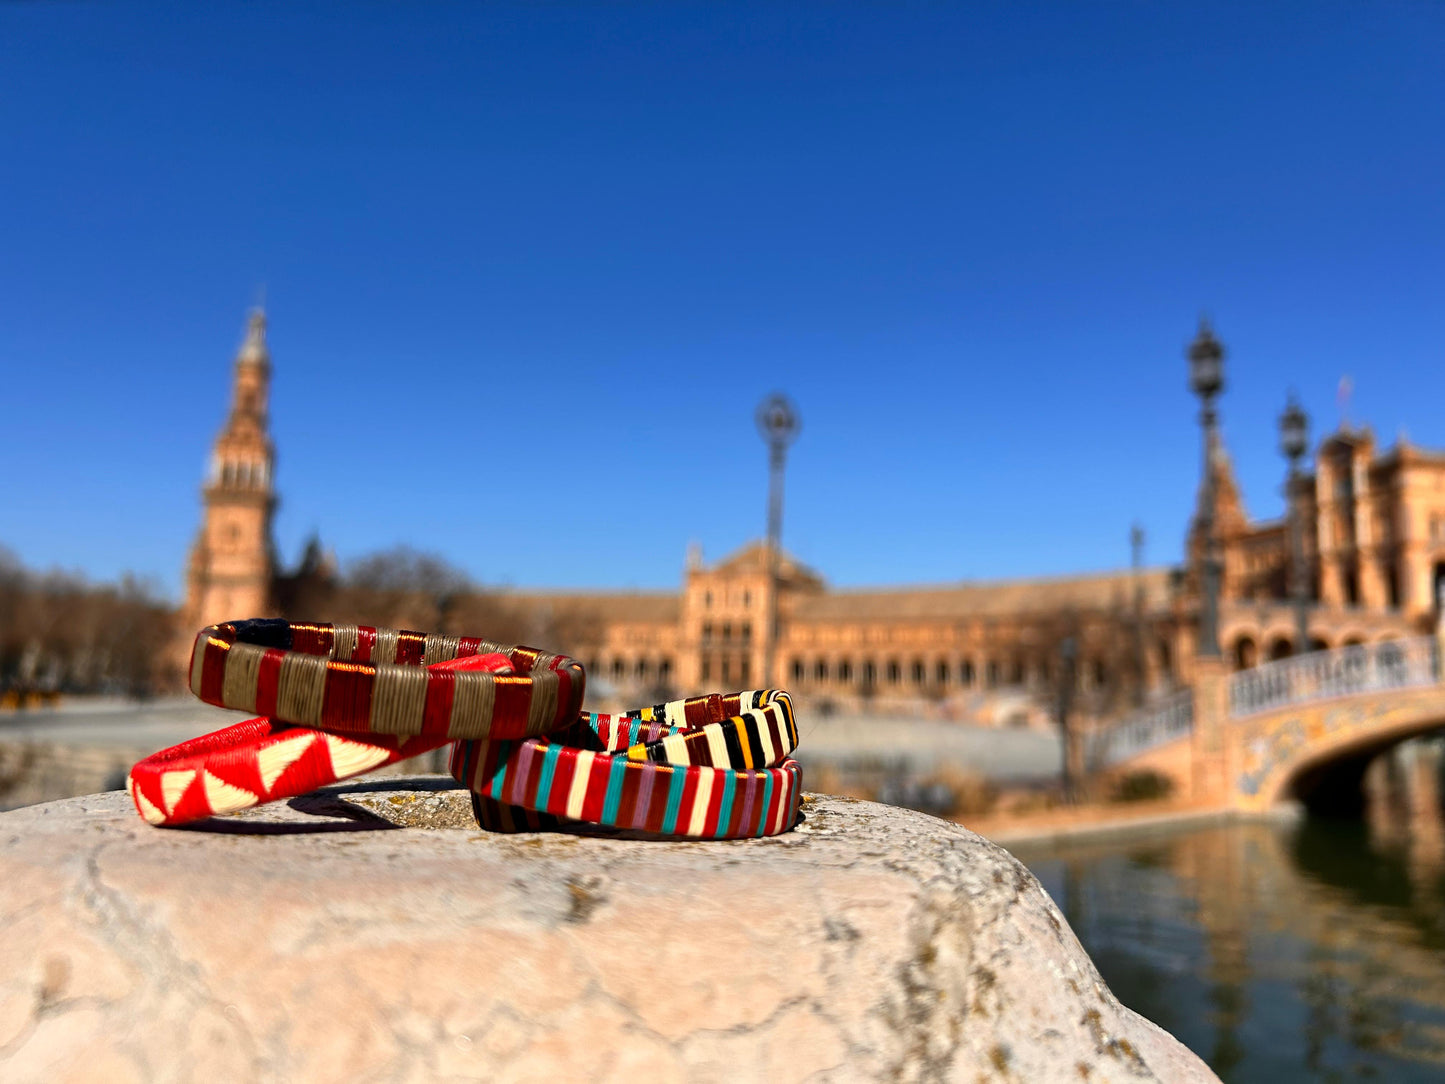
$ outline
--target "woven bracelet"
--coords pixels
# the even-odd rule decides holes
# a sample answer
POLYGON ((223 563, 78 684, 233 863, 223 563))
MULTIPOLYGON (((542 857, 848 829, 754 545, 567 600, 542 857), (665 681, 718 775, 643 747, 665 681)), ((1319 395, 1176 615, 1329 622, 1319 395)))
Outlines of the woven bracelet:
POLYGON ((792 827, 801 793, 800 769, 788 755, 797 746, 797 730, 787 693, 764 691, 680 701, 620 717, 587 715, 574 727, 543 739, 461 742, 452 750, 452 775, 474 792, 473 808, 482 827, 504 831, 533 830, 580 822, 671 836, 725 838, 774 834, 792 827), (716 722, 698 722, 730 711, 738 713, 716 722))
POLYGON ((546 733, 573 722, 581 709, 585 680, 581 665, 569 658, 522 647, 507 647, 472 637, 456 637, 364 626, 290 623, 283 620, 250 620, 211 626, 197 634, 190 667, 190 688, 203 701, 297 725, 336 731, 428 736, 445 739, 520 738, 546 733), (490 653, 504 653, 512 662, 516 673, 495 674, 485 671, 432 669, 432 664, 490 653))
MULTIPOLYGON (((283 723, 259 716, 153 754, 135 765, 127 777, 127 788, 142 818, 155 825, 176 825, 299 795, 450 744, 447 737, 351 733, 346 734, 283 723)), ((492 652, 432 664, 429 671, 511 673, 514 667, 508 655, 492 652)))

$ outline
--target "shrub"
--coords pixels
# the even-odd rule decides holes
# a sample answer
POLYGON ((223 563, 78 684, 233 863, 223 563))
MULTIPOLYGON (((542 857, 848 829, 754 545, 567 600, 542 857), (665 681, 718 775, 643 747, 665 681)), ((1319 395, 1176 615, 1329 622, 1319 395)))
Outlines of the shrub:
POLYGON ((1175 786, 1173 779, 1162 773, 1152 769, 1141 769, 1124 774, 1117 779, 1112 789, 1112 800, 1116 802, 1129 802, 1161 800, 1172 796, 1175 786))

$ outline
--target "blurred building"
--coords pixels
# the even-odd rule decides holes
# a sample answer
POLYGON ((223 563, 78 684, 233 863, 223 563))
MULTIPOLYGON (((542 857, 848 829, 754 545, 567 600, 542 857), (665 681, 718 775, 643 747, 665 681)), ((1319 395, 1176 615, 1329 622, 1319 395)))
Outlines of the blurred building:
MULTIPOLYGON (((1105 716, 1189 681, 1195 648, 1201 540, 1197 516, 1182 566, 1032 580, 839 590, 785 553, 773 577, 765 544, 754 543, 710 566, 690 552, 679 592, 512 592, 503 596, 513 611, 540 615, 536 627, 571 629, 578 642, 546 645, 581 657, 600 698, 642 702, 711 689, 756 687, 771 646, 776 681, 823 708, 933 714, 1002 725, 1044 722, 1066 683, 1079 712, 1105 716), (773 591, 778 618, 775 643, 768 642, 773 591)), ((1404 444, 1380 453, 1370 432, 1344 429, 1324 439, 1294 497, 1302 519, 1312 648, 1407 635, 1430 628, 1445 570, 1445 456, 1404 444)), ((188 569, 182 640, 206 624, 237 617, 282 614, 318 620, 326 615, 294 612, 308 585, 335 572, 313 540, 298 570, 279 571, 272 539, 274 449, 266 426, 270 365, 264 313, 256 311, 237 357, 231 410, 214 450, 203 491, 203 518, 188 569)), ((1237 668, 1295 651, 1289 592, 1290 546, 1286 520, 1254 522, 1245 511, 1228 456, 1218 445, 1211 459, 1216 526, 1222 550, 1221 643, 1237 668)))

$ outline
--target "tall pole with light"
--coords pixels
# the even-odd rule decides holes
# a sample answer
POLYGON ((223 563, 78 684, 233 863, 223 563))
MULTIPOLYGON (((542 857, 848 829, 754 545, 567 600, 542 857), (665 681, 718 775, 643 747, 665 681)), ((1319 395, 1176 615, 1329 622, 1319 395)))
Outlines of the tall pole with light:
POLYGON ((1201 573, 1201 607, 1197 653, 1202 657, 1217 658, 1221 656, 1219 637, 1219 603, 1221 567, 1215 528, 1215 452, 1217 444, 1217 416, 1215 400, 1223 388, 1223 365, 1225 350, 1213 334, 1207 320, 1201 319, 1198 332, 1186 351, 1190 372, 1190 386, 1201 402, 1200 419, 1204 442, 1203 482, 1198 520, 1202 546, 1201 573))
POLYGON ((1308 448, 1308 418, 1292 392, 1286 407, 1279 419, 1280 447, 1289 464, 1286 486, 1287 513, 1290 545, 1290 595, 1294 611, 1296 630, 1296 655, 1309 651, 1309 589, 1303 551, 1303 515, 1301 507, 1301 462, 1308 448))
POLYGON ((760 434, 768 446, 770 479, 767 518, 766 554, 768 581, 766 625, 763 646, 763 687, 769 688, 775 685, 775 648, 778 632, 778 598, 785 461, 787 450, 800 431, 801 423, 795 407, 787 397, 775 392, 761 402, 756 411, 756 423, 760 434))
POLYGON ((1134 592, 1133 607, 1133 623, 1136 682, 1134 701, 1136 706, 1142 705, 1147 697, 1148 676, 1145 643, 1144 617, 1145 603, 1142 575, 1145 532, 1143 526, 1135 522, 1130 531, 1131 555, 1131 567, 1134 592))

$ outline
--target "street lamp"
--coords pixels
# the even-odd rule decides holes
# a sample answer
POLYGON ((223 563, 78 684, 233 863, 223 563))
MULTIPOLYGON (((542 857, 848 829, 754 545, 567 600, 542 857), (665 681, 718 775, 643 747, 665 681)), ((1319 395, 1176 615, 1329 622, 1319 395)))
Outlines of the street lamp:
POLYGON ((770 477, 767 517, 767 554, 768 587, 767 622, 763 639, 763 687, 773 687, 775 646, 778 629, 778 584, 785 458, 787 449, 796 438, 801 428, 801 422, 795 407, 785 395, 774 393, 759 403, 755 417, 758 431, 768 445, 770 477))
POLYGON ((1204 438, 1204 476, 1198 521, 1202 539, 1202 598, 1199 633, 1198 655, 1217 659, 1221 654, 1218 632, 1218 613, 1221 570, 1215 533, 1215 477, 1214 462, 1217 439, 1217 417, 1214 402, 1223 388, 1223 362, 1226 352, 1213 334, 1207 320, 1202 318, 1196 336, 1186 351, 1190 372, 1190 386, 1202 403, 1200 419, 1204 438))
POLYGON ((1291 554, 1290 594, 1295 612, 1296 634, 1296 654, 1303 654, 1309 650, 1308 624, 1309 614, 1309 593, 1303 553, 1303 518, 1300 506, 1300 463, 1308 448, 1308 417, 1291 392, 1286 408, 1279 418, 1280 448, 1289 463, 1286 492, 1291 554))

